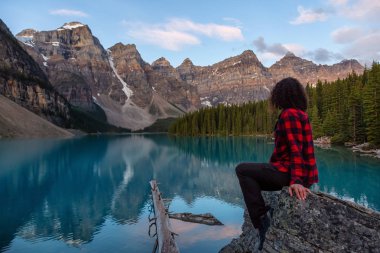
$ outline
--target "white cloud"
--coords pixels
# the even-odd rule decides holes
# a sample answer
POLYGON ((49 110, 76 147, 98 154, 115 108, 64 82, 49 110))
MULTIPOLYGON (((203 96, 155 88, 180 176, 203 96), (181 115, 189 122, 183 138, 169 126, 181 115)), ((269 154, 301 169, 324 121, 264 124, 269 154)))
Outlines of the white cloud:
POLYGON ((323 48, 317 48, 317 49, 309 51, 307 51, 304 56, 313 60, 318 63, 322 63, 340 61, 344 59, 344 58, 340 53, 336 53, 323 48))
POLYGON ((66 9, 55 9, 57 10, 52 10, 49 12, 51 15, 68 16, 84 17, 88 17, 89 15, 86 13, 78 10, 66 9))
POLYGON ((366 34, 359 37, 351 43, 347 45, 347 46, 343 51, 348 57, 357 59, 366 64, 371 64, 373 60, 380 61, 380 30, 372 30, 366 32, 366 34))
POLYGON ((365 20, 373 22, 380 22, 380 1, 376 0, 357 0, 357 1, 352 3, 351 5, 347 4, 340 9, 339 13, 345 17, 356 20, 365 20))
POLYGON ((143 29, 138 29, 130 31, 129 34, 132 38, 138 39, 146 43, 158 46, 165 49, 173 51, 180 51, 184 46, 191 45, 196 45, 201 44, 201 41, 196 37, 190 34, 184 32, 176 31, 171 31, 154 28, 141 28, 143 29))
POLYGON ((268 66, 277 61, 282 57, 277 54, 275 54, 271 52, 263 52, 258 54, 258 57, 263 64, 267 66, 268 66))
POLYGON ((331 4, 335 6, 339 6, 346 5, 348 1, 349 0, 329 0, 328 2, 331 4))
POLYGON ((306 50, 302 45, 294 43, 290 43, 292 44, 283 44, 283 45, 287 50, 288 51, 293 53, 298 56, 303 56, 305 54, 306 50))
POLYGON ((200 23, 197 23, 187 19, 179 19, 173 18, 162 24, 156 24, 136 23, 123 21, 124 25, 128 28, 128 35, 145 43, 156 45, 165 49, 175 51, 181 50, 184 46, 201 44, 200 36, 205 36, 222 40, 227 41, 243 40, 244 38, 240 28, 235 26, 222 25, 211 23, 204 24, 200 23))
POLYGON ((256 48, 258 52, 263 53, 267 53, 267 56, 283 55, 289 50, 283 46, 283 45, 279 43, 269 44, 266 43, 263 37, 259 36, 255 41, 254 39, 253 44, 256 48))
POLYGON ((308 50, 303 46, 299 44, 293 43, 276 43, 270 44, 266 43, 263 37, 260 37, 253 41, 253 44, 257 51, 259 59, 265 64, 270 64, 281 59, 288 52, 293 52, 296 56, 312 60, 318 63, 330 63, 342 60, 343 58, 341 54, 333 52, 323 48, 319 48, 314 50, 308 50))
POLYGON ((331 35, 334 41, 337 43, 343 44, 350 43, 362 36, 364 33, 364 31, 358 27, 350 27, 344 26, 346 27, 342 27, 332 32, 331 35))
POLYGON ((358 60, 362 63, 369 64, 374 60, 380 60, 380 0, 326 0, 323 8, 317 9, 306 9, 300 5, 298 8, 299 16, 294 20, 289 22, 295 25, 320 21, 324 21, 332 16, 341 23, 343 22, 351 25, 341 27, 330 32, 330 36, 335 43, 340 44, 341 51, 337 53, 323 48, 308 50, 299 55, 320 62, 336 60, 346 58, 353 58, 358 60))
POLYGON ((275 43, 271 44, 267 43, 263 37, 258 37, 257 39, 253 41, 253 46, 256 48, 258 57, 265 65, 269 65, 281 59, 288 52, 293 52, 294 54, 299 56, 304 54, 305 48, 301 45, 288 43, 290 44, 275 43))
POLYGON ((233 26, 222 25, 211 23, 206 24, 196 23, 190 20, 184 19, 171 19, 165 26, 167 30, 172 30, 188 32, 192 32, 205 35, 211 37, 218 38, 227 41, 239 40, 243 40, 243 36, 240 28, 233 26))
POLYGON ((286 44, 276 43, 271 44, 267 43, 266 42, 263 37, 259 36, 255 41, 254 39, 253 44, 257 51, 267 58, 279 59, 279 58, 284 56, 288 51, 292 52, 297 55, 303 55, 305 51, 305 49, 302 45, 298 44, 294 44, 290 43, 286 44))
POLYGON ((322 9, 305 9, 304 7, 300 6, 298 6, 297 11, 298 9, 299 16, 294 20, 290 21, 291 24, 296 25, 308 23, 313 23, 319 21, 323 21, 327 20, 328 16, 326 12, 322 9))

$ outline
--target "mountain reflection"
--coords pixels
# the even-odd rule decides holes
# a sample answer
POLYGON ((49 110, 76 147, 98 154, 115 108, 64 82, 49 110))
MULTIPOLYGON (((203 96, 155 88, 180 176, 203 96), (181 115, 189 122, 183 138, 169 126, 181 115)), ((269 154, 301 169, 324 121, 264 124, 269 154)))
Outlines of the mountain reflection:
POLYGON ((106 217, 111 216, 118 224, 128 224, 137 222, 144 206, 150 199, 149 179, 155 178, 159 181, 161 190, 167 198, 174 198, 177 194, 190 203, 198 196, 211 196, 235 204, 242 205, 240 193, 235 178, 231 176, 233 172, 233 167, 209 163, 190 154, 186 154, 164 135, 145 136, 132 135, 120 137, 88 137, 69 140, 54 140, 4 141, 0 142, 0 196, 2 203, 0 214, 0 249, 5 249, 13 239, 16 234, 25 239, 34 240, 40 238, 54 238, 63 240, 73 245, 78 245, 90 241, 104 223, 106 217))
MULTIPOLYGON (((28 240, 35 240, 39 238, 54 238, 75 246, 92 241, 94 237, 100 230, 109 216, 118 224, 133 224, 137 222, 150 200, 149 180, 153 178, 158 180, 160 189, 166 199, 180 197, 190 205, 199 197, 212 197, 233 205, 243 206, 242 196, 234 172, 235 165, 242 161, 268 161, 274 145, 264 138, 243 137, 225 138, 190 138, 168 137, 164 135, 128 135, 126 136, 111 136, 89 137, 66 140, 1 140, 0 145, 0 252, 6 250, 16 235, 28 240)), ((342 197, 351 199, 376 209, 380 209, 375 190, 379 190, 380 173, 373 168, 377 166, 373 160, 354 155, 345 149, 336 148, 328 151, 317 149, 317 158, 321 178, 320 189, 342 197)))

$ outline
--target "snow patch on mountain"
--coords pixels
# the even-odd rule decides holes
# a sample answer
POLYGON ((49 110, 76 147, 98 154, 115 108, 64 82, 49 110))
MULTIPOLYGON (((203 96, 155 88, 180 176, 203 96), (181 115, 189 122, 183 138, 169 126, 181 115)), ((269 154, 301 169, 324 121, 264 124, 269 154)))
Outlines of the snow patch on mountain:
POLYGON ((201 103, 203 106, 212 107, 212 105, 210 101, 208 99, 210 98, 206 97, 202 97, 200 98, 201 102, 201 103))
POLYGON ((61 27, 56 30, 61 31, 66 29, 71 30, 76 28, 86 26, 78 22, 72 22, 70 23, 66 23, 61 27))
POLYGON ((33 35, 17 35, 16 38, 23 43, 28 46, 33 47, 35 46, 35 44, 33 40, 33 35))
POLYGON ((41 55, 45 62, 46 61, 50 58, 41 53, 41 55))
POLYGON ((113 58, 111 55, 111 53, 108 49, 108 56, 110 65, 115 75, 119 80, 122 84, 123 85, 123 89, 122 89, 125 94, 129 100, 132 95, 133 95, 133 91, 129 88, 127 84, 120 76, 117 72, 117 71, 114 65, 113 58))

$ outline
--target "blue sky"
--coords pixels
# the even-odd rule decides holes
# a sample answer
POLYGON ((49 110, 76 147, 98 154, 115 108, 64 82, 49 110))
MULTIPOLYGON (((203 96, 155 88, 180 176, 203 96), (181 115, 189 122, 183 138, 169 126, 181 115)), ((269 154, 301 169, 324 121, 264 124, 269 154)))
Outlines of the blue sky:
POLYGON ((150 63, 163 55, 176 67, 188 56, 197 65, 205 66, 238 54, 248 49, 253 50, 265 66, 269 66, 282 57, 288 50, 301 57, 323 64, 331 64, 347 58, 355 58, 364 63, 369 63, 380 58, 380 0, 317 0, 313 1, 289 0, 269 0, 265 1, 251 0, 195 0, 191 1, 169 0, 150 1, 146 0, 49 0, 0 0, 0 16, 14 34, 26 28, 33 28, 40 31, 57 29, 66 22, 77 21, 88 24, 95 36, 99 38, 104 47, 108 48, 118 42, 126 44, 134 43, 145 61, 150 63))

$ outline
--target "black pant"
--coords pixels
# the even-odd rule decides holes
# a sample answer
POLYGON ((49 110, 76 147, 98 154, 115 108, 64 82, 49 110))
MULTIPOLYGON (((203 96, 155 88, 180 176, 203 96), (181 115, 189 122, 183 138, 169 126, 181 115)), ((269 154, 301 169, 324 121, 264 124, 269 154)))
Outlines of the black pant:
POLYGON ((261 194, 261 190, 268 191, 274 191, 281 190, 283 186, 288 186, 290 182, 290 174, 288 173, 280 172, 269 163, 240 163, 236 168, 236 173, 239 180, 243 195, 248 211, 249 215, 255 228, 258 228, 260 216, 266 213, 268 209, 265 205, 264 199, 261 194))

